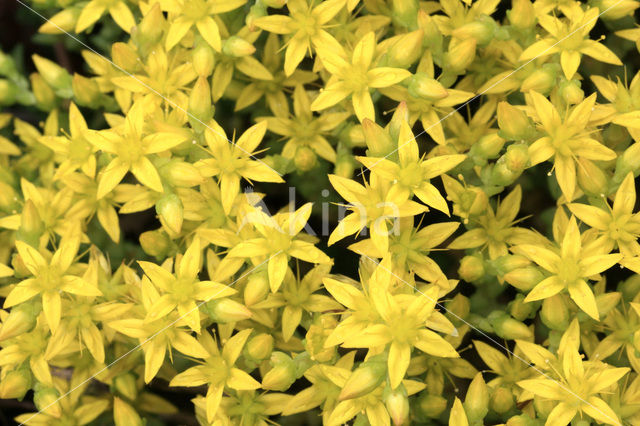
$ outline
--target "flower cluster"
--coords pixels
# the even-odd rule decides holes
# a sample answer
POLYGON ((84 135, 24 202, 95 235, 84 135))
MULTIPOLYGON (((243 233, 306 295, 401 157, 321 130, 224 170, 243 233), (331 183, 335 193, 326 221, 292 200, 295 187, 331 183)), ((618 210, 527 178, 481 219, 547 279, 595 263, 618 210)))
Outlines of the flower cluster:
POLYGON ((0 409, 6 399, 22 400, 19 424, 129 426, 182 423, 207 425, 346 424, 383 426, 417 424, 537 426, 640 423, 640 212, 636 206, 636 176, 640 174, 640 72, 640 32, 633 17, 639 1, 465 0, 90 0, 32 0, 18 7, 42 17, 39 41, 56 46, 57 56, 33 55, 27 66, 35 71, 25 78, 19 53, 0 52, 0 175, 0 409), (281 203, 292 190, 306 203, 281 203))

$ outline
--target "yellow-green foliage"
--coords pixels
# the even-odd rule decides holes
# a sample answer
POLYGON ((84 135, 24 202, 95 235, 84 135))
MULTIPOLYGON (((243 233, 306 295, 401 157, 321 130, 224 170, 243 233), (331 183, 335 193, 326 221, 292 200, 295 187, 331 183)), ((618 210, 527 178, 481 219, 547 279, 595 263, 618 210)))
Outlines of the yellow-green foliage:
POLYGON ((640 230, 634 178, 640 173, 640 82, 635 0, 553 1, 385 0, 33 0, 18 7, 51 19, 40 26, 43 38, 74 47, 84 60, 83 74, 71 73, 52 58, 33 55, 34 74, 25 77, 11 55, 0 53, 0 102, 9 109, 0 115, 0 316, 0 399, 24 398, 25 410, 15 420, 33 425, 154 425, 191 419, 203 425, 340 424, 561 425, 640 425, 640 230), (127 215, 152 209, 160 223, 131 242, 120 229, 127 215), (291 208, 269 198, 297 186, 307 203, 291 208), (318 205, 330 188, 345 213, 336 219, 335 208, 318 205), (319 236, 306 226, 310 216, 324 222, 319 236), (171 404, 167 388, 194 404, 171 404), (254 184, 271 195, 247 191, 254 184))

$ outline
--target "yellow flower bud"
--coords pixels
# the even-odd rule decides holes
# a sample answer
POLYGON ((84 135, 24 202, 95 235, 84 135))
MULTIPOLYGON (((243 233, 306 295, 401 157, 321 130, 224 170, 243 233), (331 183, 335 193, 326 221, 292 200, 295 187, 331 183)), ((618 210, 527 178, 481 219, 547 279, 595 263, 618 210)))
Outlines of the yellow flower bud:
POLYGON ((44 230, 44 224, 41 219, 39 214, 37 208, 31 199, 30 199, 25 202, 21 216, 21 226, 19 231, 25 235, 39 237, 44 230))
POLYGON ((471 38, 463 40, 454 39, 450 41, 449 49, 446 56, 449 67, 452 72, 460 74, 472 63, 475 58, 476 50, 476 40, 471 38))
POLYGON ((56 105, 56 95, 52 89, 47 83, 41 75, 37 73, 32 73, 30 76, 31 87, 34 95, 36 99, 37 105, 39 108, 45 111, 49 111, 54 109, 56 105))
POLYGON ((519 321, 523 321, 531 316, 534 310, 535 304, 529 303, 524 303, 524 297, 522 294, 518 294, 514 300, 509 304, 509 312, 515 319, 519 321))
POLYGON ((506 12, 509 20, 513 26, 519 29, 527 29, 533 27, 536 21, 536 16, 532 2, 529 0, 512 0, 512 9, 506 12))
POLYGON ((533 336, 532 331, 523 323, 512 318, 506 313, 499 311, 494 311, 488 316, 488 320, 496 334, 500 337, 506 339, 517 339, 530 340, 533 336))
POLYGON ((633 14, 634 11, 640 6, 638 2, 634 0, 600 0, 593 3, 601 10, 607 12, 602 14, 602 20, 614 21, 633 14))
POLYGON ((32 57, 34 63, 39 73, 49 86, 55 89, 60 96, 66 98, 70 98, 73 96, 72 85, 72 79, 68 71, 57 64, 49 60, 38 55, 34 54, 32 57))
POLYGON ((162 224, 173 234, 179 234, 181 230, 184 217, 183 212, 183 207, 181 199, 175 194, 171 193, 163 196, 156 204, 155 208, 162 224))
POLYGON ((165 24, 165 20, 159 3, 153 3, 153 5, 147 12, 138 25, 132 29, 132 37, 141 48, 144 53, 153 47, 157 43, 161 40, 164 30, 165 24))
POLYGON ((59 400, 60 395, 57 389, 53 387, 48 387, 38 383, 36 384, 33 399, 35 405, 37 409, 54 417, 60 417, 62 413, 59 400))
POLYGON ((120 42, 117 42, 112 45, 112 51, 111 51, 113 62, 125 70, 129 72, 134 72, 139 65, 139 59, 138 55, 134 49, 128 44, 120 42))
POLYGON ((500 129, 499 134, 506 139, 511 140, 521 140, 531 138, 535 131, 530 120, 522 110, 513 106, 507 102, 502 102, 498 103, 497 111, 498 125, 500 129))
POLYGON ((424 36, 424 32, 421 30, 417 30, 395 37, 393 43, 387 52, 385 57, 386 59, 385 66, 400 68, 408 68, 419 59, 423 51, 422 45, 424 36))
POLYGON ((579 103, 583 101, 584 97, 584 92, 580 86, 580 82, 574 79, 569 81, 565 80, 566 81, 561 82, 558 88, 558 93, 566 103, 570 105, 574 105, 579 103))
POLYGON ((482 258, 478 256, 473 256, 469 255, 464 257, 461 261, 458 271, 459 276, 465 281, 470 282, 475 282, 483 278, 485 274, 484 262, 482 258))
POLYGON ((31 373, 27 367, 14 370, 9 370, 2 380, 0 382, 0 399, 17 399, 21 400, 30 389, 31 387, 31 373))
POLYGON ((254 46, 250 43, 243 39, 237 36, 232 36, 227 39, 224 43, 222 49, 223 53, 229 56, 238 58, 240 57, 252 55, 256 50, 254 46))
POLYGON ((113 383, 115 388, 119 394, 130 400, 135 400, 138 396, 138 388, 136 384, 136 379, 134 375, 130 373, 127 373, 116 376, 113 383))
POLYGON ((444 86, 436 80, 430 77, 425 73, 421 73, 419 72, 412 76, 409 81, 408 91, 412 96, 419 97, 432 101, 436 101, 444 98, 448 96, 448 92, 444 86))
POLYGON ((461 40, 470 39, 474 39, 479 46, 484 46, 492 40, 498 27, 493 19, 486 15, 481 15, 473 21, 472 21, 454 29, 451 34, 452 36, 461 40))
POLYGON ((171 161, 161 168, 160 173, 172 186, 187 188, 201 184, 204 180, 198 168, 193 165, 193 164, 182 161, 171 161))
POLYGON ((313 150, 307 146, 300 146, 296 151, 294 159, 294 163, 297 169, 302 172, 306 172, 312 170, 317 164, 317 156, 313 150))
POLYGON ((340 393, 337 400, 342 401, 361 397, 370 393, 380 385, 386 377, 387 373, 387 368, 386 364, 383 360, 372 358, 362 364, 351 373, 340 393))
POLYGON ((264 389, 278 391, 285 391, 296 381, 296 366, 293 360, 289 356, 282 352, 274 352, 271 356, 271 362, 274 367, 265 374, 262 382, 262 386, 264 389))
POLYGON ((211 94, 211 90, 207 78, 203 77, 199 77, 191 91, 189 98, 189 105, 188 109, 189 115, 189 121, 193 128, 198 132, 204 131, 206 123, 212 119, 215 111, 212 103, 211 94))
POLYGON ((488 412, 489 404, 489 394, 487 386, 482 376, 482 373, 478 372, 475 376, 469 386, 463 405, 468 418, 471 422, 480 421, 485 417, 488 412))
POLYGON ((269 280, 266 271, 258 271, 249 275, 247 283, 244 290, 244 301, 246 306, 251 306, 265 299, 269 292, 269 280))
POLYGON ((72 82, 72 87, 74 94, 74 98, 79 105, 96 108, 99 107, 100 91, 97 82, 93 79, 87 78, 76 73, 73 77, 72 82))
POLYGON ((11 105, 16 102, 17 92, 17 88, 14 83, 8 80, 4 79, 0 79, 0 105, 11 105))
POLYGON ((513 144, 508 147, 506 152, 504 156, 505 165, 512 171, 516 173, 521 173, 526 167, 529 160, 528 148, 527 144, 521 143, 513 144))
POLYGON ((469 299, 465 296, 458 292, 453 298, 448 300, 445 304, 446 310, 456 315, 450 319, 452 322, 457 325, 461 323, 461 320, 457 319, 460 318, 465 319, 469 314, 470 310, 470 306, 469 299))
POLYGON ((0 342, 20 335, 29 331, 32 330, 36 323, 36 318, 40 311, 40 307, 35 305, 35 303, 23 303, 11 309, 8 316, 5 318, 0 327, 0 342))
POLYGON ((560 293, 544 299, 542 303, 542 308, 540 312, 540 316, 542 321, 545 325, 553 330, 563 331, 569 326, 570 318, 570 313, 566 302, 564 298, 560 293))
POLYGON ((202 77, 209 77, 213 72, 215 62, 214 49, 205 41, 201 39, 197 42, 192 54, 194 68, 197 74, 202 77))
POLYGON ((387 411, 395 426, 399 426, 405 423, 409 416, 410 412, 410 406, 406 391, 404 386, 400 385, 395 390, 385 389, 384 401, 387 411))
POLYGON ((407 28, 413 28, 418 24, 416 19, 419 8, 419 2, 416 0, 391 0, 392 10, 393 21, 400 26, 407 28))
POLYGON ((490 261, 491 265, 496 271, 498 275, 503 275, 518 268, 522 268, 531 265, 531 261, 530 261, 525 257, 521 255, 504 255, 490 261))
POLYGON ((496 412, 500 414, 508 412, 514 405, 514 398, 512 392, 505 387, 499 386, 493 390, 491 397, 491 409, 496 412))
POLYGON ((140 243, 145 253, 160 259, 161 258, 165 258, 168 254, 172 243, 167 234, 161 230, 155 230, 153 231, 147 231, 142 233, 139 238, 140 243))
POLYGON ((383 157, 389 154, 395 149, 393 141, 387 132, 374 122, 366 118, 362 123, 362 129, 367 147, 368 146, 367 155, 373 157, 383 157))
POLYGON ((205 304, 207 312, 212 319, 217 322, 223 323, 238 322, 250 318, 252 315, 251 311, 245 306, 229 298, 221 298, 223 299, 210 300, 205 304))
POLYGON ((533 90, 542 94, 547 94, 555 85, 558 68, 557 64, 546 64, 540 68, 536 68, 522 83, 520 88, 521 92, 526 93, 533 90))
POLYGON ((6 212, 12 212, 19 208, 17 201, 17 196, 15 191, 12 186, 4 182, 0 181, 0 209, 6 212))
POLYGON ((439 395, 426 394, 421 398, 419 402, 419 406, 422 412, 425 415, 430 418, 437 418, 446 408, 448 403, 446 399, 439 395))
POLYGON ((31 275, 31 273, 25 264, 22 258, 18 253, 14 253, 11 263, 11 267, 13 268, 15 276, 18 278, 22 278, 27 277, 31 275))
POLYGON ((254 360, 262 360, 266 359, 270 357, 273 350, 274 343, 274 339, 271 335, 266 333, 262 333, 252 338, 247 342, 246 347, 246 351, 249 356, 254 360))
POLYGON ((503 279, 508 283, 522 291, 526 291, 530 290, 543 280, 544 276, 540 270, 540 269, 534 266, 524 266, 526 267, 515 269, 503 275, 503 279))
POLYGON ((602 194, 606 194, 609 184, 609 179, 603 170, 593 162, 580 156, 577 160, 578 163, 576 169, 578 186, 588 195, 599 197, 602 194))

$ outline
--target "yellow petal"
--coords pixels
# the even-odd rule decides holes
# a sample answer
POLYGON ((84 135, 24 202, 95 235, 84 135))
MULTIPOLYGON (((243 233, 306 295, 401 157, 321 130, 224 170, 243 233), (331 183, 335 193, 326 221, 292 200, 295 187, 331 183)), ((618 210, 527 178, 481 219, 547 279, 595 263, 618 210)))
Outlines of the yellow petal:
POLYGON ((202 36, 207 42, 212 47, 217 51, 221 51, 221 39, 219 29, 217 24, 214 19, 209 16, 206 16, 198 21, 196 24, 199 32, 202 36))
POLYGON ((543 280, 539 283, 532 289, 524 300, 524 302, 528 302, 545 299, 554 295, 562 291, 565 287, 564 283, 559 280, 557 276, 554 275, 543 280))
POLYGON ((395 389, 399 386, 407 371, 411 358, 411 347, 406 343, 392 342, 389 349, 388 362, 388 371, 391 389, 395 389))
POLYGON ((563 50, 561 54, 561 64, 565 77, 570 81, 578 69, 581 59, 581 54, 576 51, 567 50, 563 50))
POLYGON ((569 293, 573 301, 586 313, 597 321, 599 320, 599 315, 597 305, 594 294, 588 284, 584 280, 580 279, 568 285, 569 293))
POLYGON ((139 160, 131 165, 131 171, 138 180, 144 185, 157 192, 163 192, 163 187, 161 179, 154 165, 146 156, 142 156, 139 160))
POLYGON ((121 181, 129 170, 129 165, 124 163, 116 157, 108 165, 100 174, 96 198, 101 199, 115 188, 121 181))

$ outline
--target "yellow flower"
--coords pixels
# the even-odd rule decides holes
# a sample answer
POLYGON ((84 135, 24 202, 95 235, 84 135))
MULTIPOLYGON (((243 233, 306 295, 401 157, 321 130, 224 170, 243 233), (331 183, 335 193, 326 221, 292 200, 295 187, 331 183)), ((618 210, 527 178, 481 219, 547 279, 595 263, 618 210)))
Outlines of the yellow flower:
POLYGON ((217 341, 207 332, 203 333, 198 340, 206 352, 197 358, 203 359, 199 366, 192 367, 176 375, 170 382, 170 386, 176 386, 191 387, 204 385, 208 386, 206 398, 206 413, 207 421, 212 422, 220 405, 225 387, 241 391, 258 389, 262 386, 246 372, 234 366, 252 330, 246 329, 239 332, 229 339, 220 351, 217 341))
POLYGON ((275 293, 279 288, 283 281, 287 272, 289 259, 293 257, 311 263, 331 263, 331 259, 311 242, 307 234, 301 232, 307 223, 311 213, 312 203, 307 203, 296 211, 278 213, 273 216, 269 216, 261 210, 255 209, 247 214, 243 219, 242 226, 250 225, 259 233, 259 237, 247 239, 235 245, 228 253, 229 258, 239 257, 244 258, 268 258, 267 266, 269 282, 271 291, 275 293))
POLYGON ((79 33, 87 29, 99 20, 107 10, 111 16, 118 25, 125 31, 129 33, 136 24, 135 18, 124 0, 92 0, 84 6, 75 26, 75 32, 79 33))
POLYGON ((465 160, 466 156, 461 154, 433 156, 427 159, 421 158, 417 142, 407 122, 403 120, 398 135, 398 163, 385 158, 365 157, 361 156, 355 157, 374 173, 391 182, 396 182, 395 186, 401 191, 406 191, 410 197, 415 194, 420 200, 429 206, 449 215, 448 205, 436 187, 430 183, 430 180, 447 172, 465 160))
POLYGON ((205 177, 216 176, 220 185, 223 210, 227 215, 231 210, 233 202, 240 191, 240 179, 244 178, 250 181, 253 180, 261 182, 284 182, 279 174, 262 161, 255 159, 254 152, 266 133, 267 123, 263 122, 256 124, 245 131, 235 143, 229 143, 223 129, 212 120, 205 132, 205 139, 209 147, 208 153, 214 158, 200 160, 195 165, 205 177))
POLYGON ((297 85, 294 91, 293 98, 294 114, 287 117, 271 117, 261 118, 267 121, 269 130, 286 138, 281 154, 286 158, 293 159, 299 147, 309 147, 319 156, 333 164, 336 160, 336 152, 326 137, 345 120, 349 117, 349 113, 341 112, 327 112, 317 117, 313 116, 310 107, 310 103, 308 94, 302 85, 297 85))
POLYGON ((16 241, 16 247, 24 264, 32 276, 20 282, 11 290, 4 303, 5 308, 11 307, 26 301, 38 295, 42 296, 42 305, 47 323, 53 332, 55 332, 62 314, 62 297, 64 293, 68 293, 80 296, 98 296, 102 294, 96 286, 89 283, 82 277, 74 275, 70 270, 75 261, 81 238, 77 235, 63 237, 58 248, 48 260, 36 249, 21 241, 16 241))
POLYGON ((585 251, 582 246, 580 232, 575 217, 572 216, 567 227, 561 243, 559 253, 539 245, 527 244, 517 245, 511 249, 514 253, 523 255, 540 266, 551 275, 536 285, 525 298, 525 303, 548 298, 566 289, 571 297, 578 307, 594 319, 599 320, 598 308, 593 292, 587 283, 588 278, 608 269, 622 259, 622 254, 595 254, 591 251, 585 251))
POLYGON ((620 59, 608 48, 594 40, 589 39, 589 33, 595 25, 599 16, 599 9, 591 7, 584 11, 579 5, 574 3, 573 7, 565 9, 567 18, 563 19, 548 15, 538 16, 538 22, 550 35, 538 41, 529 46, 520 56, 520 60, 523 61, 560 52, 560 62, 566 78, 571 79, 578 69, 583 53, 599 61, 616 65, 622 65, 620 59))
POLYGON ((198 333, 200 332, 200 312, 195 301, 206 301, 226 297, 236 293, 231 287, 210 281, 200 281, 198 277, 201 261, 201 250, 199 240, 194 239, 180 260, 176 262, 175 275, 170 272, 170 263, 162 267, 150 262, 140 261, 138 262, 146 275, 160 292, 161 296, 154 302, 148 310, 145 321, 152 322, 157 320, 177 309, 178 314, 188 325, 191 329, 198 333))
POLYGON ((625 257, 640 256, 640 245, 637 241, 640 236, 640 213, 633 213, 636 200, 636 192, 633 173, 629 173, 615 193, 613 205, 610 209, 606 203, 607 210, 590 205, 575 203, 567 204, 572 213, 582 221, 598 231, 599 238, 593 243, 604 252, 608 252, 617 247, 625 257))
MULTIPOLYGON (((598 422, 613 425, 621 425, 619 418, 609 405, 601 399, 598 395, 606 392, 609 387, 613 385, 629 372, 629 368, 613 368, 603 363, 596 361, 583 361, 577 347, 569 345, 560 351, 559 363, 561 370, 557 370, 551 377, 549 376, 519 381, 518 385, 527 391, 540 398, 554 402, 554 408, 548 415, 545 426, 566 425, 578 414, 585 414, 598 422)), ((573 327, 578 327, 576 319, 573 327)))
POLYGON ((306 0, 291 0, 286 3, 289 10, 289 15, 273 15, 261 17, 254 21, 254 25, 270 33, 292 35, 286 44, 287 48, 285 54, 284 72, 286 76, 291 76, 312 46, 317 49, 323 46, 339 46, 339 44, 325 29, 333 18, 345 6, 345 0, 329 0, 318 3, 315 7, 312 1, 310 5, 306 0))
POLYGON ((412 74, 405 69, 386 67, 374 67, 374 60, 376 45, 375 34, 369 31, 355 46, 349 63, 347 54, 341 46, 318 46, 317 51, 323 65, 331 75, 324 88, 310 106, 312 111, 319 111, 331 107, 351 95, 353 107, 356 115, 361 122, 365 117, 375 121, 375 111, 369 89, 389 87, 402 81, 412 74))
POLYGON ((170 50, 183 39, 190 29, 195 26, 202 37, 217 51, 221 51, 222 45, 219 25, 221 22, 216 15, 231 11, 240 7, 248 0, 168 0, 162 2, 163 9, 169 13, 171 17, 171 24, 168 31, 165 43, 165 49, 170 50))
POLYGON ((576 186, 576 159, 581 157, 590 160, 604 161, 616 159, 616 153, 598 141, 590 137, 590 131, 586 130, 596 101, 596 94, 593 94, 571 109, 562 117, 554 105, 546 97, 532 90, 528 95, 527 102, 535 114, 535 119, 543 136, 531 144, 529 148, 529 155, 531 167, 553 157, 556 179, 567 201, 572 201, 576 186))
POLYGON ((156 168, 150 159, 150 155, 169 150, 183 143, 187 139, 178 134, 161 132, 145 135, 145 105, 140 100, 132 106, 120 128, 100 131, 93 131, 87 134, 90 143, 102 151, 116 156, 111 161, 100 173, 98 180, 97 198, 100 199, 113 190, 129 171, 144 185, 157 192, 163 192, 163 184, 156 168))
POLYGON ((611 103, 599 106, 598 114, 607 116, 603 119, 609 121, 615 124, 625 127, 636 142, 640 140, 640 73, 636 73, 627 88, 619 79, 617 83, 601 76, 595 75, 591 76, 591 79, 596 86, 599 92, 611 103))

